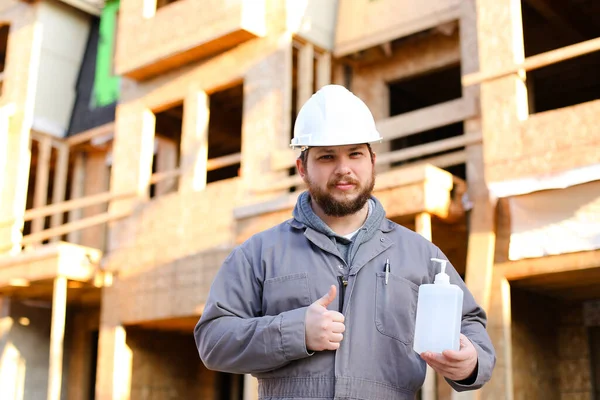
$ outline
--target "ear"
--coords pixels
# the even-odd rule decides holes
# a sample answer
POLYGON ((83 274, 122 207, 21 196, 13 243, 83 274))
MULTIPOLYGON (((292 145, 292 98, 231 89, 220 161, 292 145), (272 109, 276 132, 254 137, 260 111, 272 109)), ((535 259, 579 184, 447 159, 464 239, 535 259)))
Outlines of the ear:
POLYGON ((371 153, 373 154, 372 161, 373 166, 375 165, 376 161, 376 156, 377 156, 375 152, 371 153))
POLYGON ((296 165, 298 173, 304 181, 306 173, 306 172, 300 158, 297 158, 296 161, 296 165))

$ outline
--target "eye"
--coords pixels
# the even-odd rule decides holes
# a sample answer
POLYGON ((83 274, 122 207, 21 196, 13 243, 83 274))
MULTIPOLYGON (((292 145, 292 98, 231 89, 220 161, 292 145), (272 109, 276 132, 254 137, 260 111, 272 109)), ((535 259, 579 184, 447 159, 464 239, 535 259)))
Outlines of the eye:
POLYGON ((331 155, 323 155, 318 158, 318 160, 329 160, 333 159, 333 156, 331 155))
POLYGON ((355 158, 359 157, 363 155, 363 153, 359 151, 355 151, 350 154, 350 156, 355 158))

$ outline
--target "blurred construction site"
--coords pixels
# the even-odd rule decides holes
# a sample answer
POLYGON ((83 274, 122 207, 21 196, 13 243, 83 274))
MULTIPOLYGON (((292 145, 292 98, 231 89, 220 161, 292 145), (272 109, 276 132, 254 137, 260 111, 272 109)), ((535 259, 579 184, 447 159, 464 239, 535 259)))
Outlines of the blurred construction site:
POLYGON ((287 219, 304 185, 295 168, 296 152, 288 148, 297 111, 318 88, 331 83, 345 86, 363 99, 372 111, 384 141, 376 145, 378 178, 374 193, 394 221, 418 232, 444 250, 488 315, 488 330, 498 354, 493 379, 481 390, 467 394, 454 393, 441 376, 429 376, 419 395, 424 400, 489 399, 600 400, 600 1, 587 0, 0 0, 0 400, 136 400, 179 399, 252 400, 258 397, 255 377, 208 371, 200 361, 192 335, 217 270, 231 249, 256 233, 287 219))

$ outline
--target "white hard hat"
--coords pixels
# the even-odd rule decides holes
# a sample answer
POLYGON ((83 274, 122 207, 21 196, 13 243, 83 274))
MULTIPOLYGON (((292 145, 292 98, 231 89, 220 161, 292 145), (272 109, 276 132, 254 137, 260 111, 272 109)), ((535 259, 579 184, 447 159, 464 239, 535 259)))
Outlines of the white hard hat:
POLYGON ((339 85, 328 85, 323 87, 313 95, 301 108, 294 125, 294 137, 289 145, 293 148, 299 147, 303 148, 315 146, 334 146, 377 142, 383 140, 376 128, 374 119, 372 114, 364 102, 344 87, 339 85))

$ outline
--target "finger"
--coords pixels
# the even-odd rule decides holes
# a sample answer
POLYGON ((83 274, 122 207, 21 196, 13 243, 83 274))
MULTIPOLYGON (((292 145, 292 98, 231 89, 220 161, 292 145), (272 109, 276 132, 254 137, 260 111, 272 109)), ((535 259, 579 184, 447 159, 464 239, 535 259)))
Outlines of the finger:
POLYGON ((460 336, 460 348, 467 347, 468 345, 472 345, 471 341, 465 335, 461 333, 460 336))
POLYGON ((451 361, 459 362, 464 361, 470 358, 470 356, 471 356, 469 351, 463 348, 464 349, 458 350, 460 351, 449 350, 445 350, 442 354, 445 358, 451 361))
POLYGON ((331 322, 330 328, 333 333, 341 333, 345 332, 345 325, 342 323, 337 322, 333 322, 332 324, 331 322))
POLYGON ((340 342, 329 342, 327 346, 326 347, 327 350, 335 350, 339 349, 340 345, 340 342))
POLYGON ((342 341, 343 339, 343 335, 340 333, 333 333, 329 335, 329 341, 331 342, 338 343, 342 341))
POLYGON ((453 375, 457 374, 460 370, 460 368, 459 367, 449 366, 438 362, 434 360, 426 360, 427 364, 431 367, 437 372, 445 376, 453 375))
POLYGON ((326 307, 335 299, 337 293, 337 289, 335 285, 331 285, 328 293, 316 301, 316 303, 320 304, 321 306, 326 307))
POLYGON ((342 323, 346 320, 345 319, 344 315, 336 311, 331 311, 331 310, 323 313, 323 315, 329 317, 334 322, 338 322, 342 323))
POLYGON ((442 353, 447 358, 451 360, 458 361, 463 361, 467 360, 475 355, 476 351, 473 345, 467 337, 461 334, 460 343, 460 350, 456 351, 452 350, 447 350, 442 353))
POLYGON ((426 352, 421 355, 421 357, 428 363, 434 363, 437 365, 444 367, 454 367, 454 362, 451 361, 446 358, 443 354, 430 352, 426 352))

